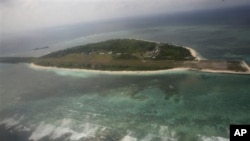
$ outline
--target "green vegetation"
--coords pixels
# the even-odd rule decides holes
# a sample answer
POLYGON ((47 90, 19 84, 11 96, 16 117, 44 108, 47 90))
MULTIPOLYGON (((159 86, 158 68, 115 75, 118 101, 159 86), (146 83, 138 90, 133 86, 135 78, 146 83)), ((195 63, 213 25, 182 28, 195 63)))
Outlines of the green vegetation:
POLYGON ((35 60, 34 63, 45 66, 52 66, 70 68, 98 69, 99 70, 156 70, 173 68, 178 66, 183 63, 178 61, 186 61, 194 59, 188 49, 172 45, 153 42, 131 39, 117 39, 115 40, 109 40, 107 41, 79 46, 63 50, 51 53, 44 56, 35 60))
POLYGON ((138 40, 130 39, 118 39, 114 40, 110 40, 102 42, 84 45, 71 48, 55 52, 44 56, 44 57, 48 58, 49 57, 62 57, 69 54, 77 54, 82 53, 89 54, 93 53, 94 54, 98 53, 107 52, 105 53, 112 51, 112 54, 117 54, 121 53, 126 54, 132 54, 138 52, 143 52, 149 50, 153 50, 155 46, 155 43, 138 40))
POLYGON ((57 58, 66 56, 70 54, 83 54, 88 55, 101 54, 99 55, 107 54, 111 55, 114 59, 139 59, 139 58, 143 59, 170 60, 193 60, 193 58, 190 53, 188 49, 178 46, 174 46, 174 45, 151 42, 132 39, 119 39, 115 40, 110 40, 102 42, 79 46, 63 50, 51 53, 47 55, 43 56, 43 58, 57 58))
POLYGON ((194 59, 191 55, 189 50, 185 48, 177 46, 166 44, 162 44, 160 49, 161 49, 160 53, 159 54, 156 58, 158 60, 192 60, 194 59))
POLYGON ((195 61, 189 50, 185 48, 178 46, 167 44, 146 41, 131 39, 119 39, 115 40, 109 40, 107 41, 79 46, 63 50, 51 53, 44 56, 38 58, 26 57, 0 57, 0 62, 5 63, 34 63, 38 65, 47 66, 53 66, 63 68, 77 68, 84 69, 107 70, 115 70, 113 71, 128 70, 132 71, 141 70, 159 70, 182 67, 183 68, 191 68, 196 70, 200 70, 205 69, 223 71, 244 72, 248 72, 247 66, 241 61, 227 61, 209 60, 195 61))
POLYGON ((114 54, 113 59, 128 60, 135 60, 140 59, 134 55, 128 54, 122 54, 120 55, 115 55, 114 54))

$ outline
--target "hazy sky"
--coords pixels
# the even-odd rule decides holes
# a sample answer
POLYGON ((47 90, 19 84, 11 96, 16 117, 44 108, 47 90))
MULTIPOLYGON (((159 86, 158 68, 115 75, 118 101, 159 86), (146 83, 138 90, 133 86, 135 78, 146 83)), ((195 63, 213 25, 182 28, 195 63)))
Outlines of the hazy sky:
POLYGON ((250 0, 0 0, 0 32, 13 32, 29 30, 39 28, 61 25, 102 20, 105 19, 109 19, 127 17, 145 15, 150 15, 160 13, 167 13, 171 14, 176 12, 180 12, 201 9, 206 9, 217 8, 249 4, 250 0))

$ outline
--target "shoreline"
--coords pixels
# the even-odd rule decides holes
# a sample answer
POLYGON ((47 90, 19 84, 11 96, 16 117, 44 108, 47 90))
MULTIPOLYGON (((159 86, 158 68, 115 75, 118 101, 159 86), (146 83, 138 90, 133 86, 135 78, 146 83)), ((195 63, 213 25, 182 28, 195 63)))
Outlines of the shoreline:
POLYGON ((197 71, 210 73, 225 74, 233 74, 246 75, 250 75, 250 72, 249 71, 245 72, 230 71, 226 70, 218 70, 204 69, 200 69, 202 70, 197 70, 197 71))
POLYGON ((186 46, 181 46, 189 50, 191 54, 195 59, 194 60, 198 61, 205 60, 207 60, 202 57, 201 56, 197 51, 191 48, 186 46))
POLYGON ((163 70, 145 71, 116 71, 100 70, 95 70, 85 69, 69 68, 61 68, 53 66, 45 66, 37 65, 33 63, 29 63, 29 67, 36 70, 59 70, 70 71, 85 72, 89 73, 104 74, 117 74, 122 75, 120 74, 128 75, 132 75, 149 74, 159 74, 171 72, 186 71, 190 70, 190 68, 176 68, 163 70))
MULTIPOLYGON (((190 47, 180 45, 176 44, 171 44, 169 45, 180 46, 189 50, 191 54, 195 59, 193 60, 199 61, 203 60, 207 60, 207 59, 201 56, 197 51, 190 47)), ((141 41, 139 40, 143 41, 156 43, 160 43, 160 42, 148 40, 142 39, 135 39, 133 40, 137 40, 141 41)), ((132 37, 131 39, 133 39, 132 37)))
POLYGON ((162 70, 146 71, 116 71, 98 70, 81 69, 73 68, 62 68, 51 66, 43 66, 37 65, 33 63, 29 63, 29 67, 32 69, 37 70, 47 70, 49 71, 54 70, 71 71, 81 72, 90 73, 101 74, 118 75, 144 75, 157 74, 161 74, 173 72, 189 71, 193 71, 210 73, 227 74, 234 74, 249 75, 250 73, 250 71, 244 72, 240 72, 224 70, 219 70, 203 69, 185 68, 175 68, 162 70))
POLYGON ((244 61, 241 61, 241 65, 247 69, 250 74, 250 68, 248 64, 244 61))
MULTIPOLYGON (((205 72, 209 73, 213 73, 232 74, 245 74, 249 75, 250 73, 250 68, 246 62, 245 61, 241 61, 241 66, 246 68, 247 71, 243 72, 228 70, 222 70, 204 69, 200 69, 188 67, 182 67, 169 69, 159 70, 143 70, 133 71, 125 70, 127 71, 121 70, 122 71, 103 70, 93 70, 89 69, 71 68, 63 68, 52 66, 43 66, 32 63, 29 63, 29 67, 36 70, 56 70, 73 71, 90 73, 101 74, 108 74, 127 75, 139 75, 156 74, 160 74, 172 72, 189 71, 205 72)), ((198 61, 207 60, 207 59, 202 57, 197 51, 190 47, 184 46, 180 46, 187 49, 188 49, 193 57, 196 58, 193 60, 198 61)), ((139 39, 134 39, 136 40, 140 40, 150 42, 159 43, 155 41, 154 41, 139 39)), ((174 44, 171 45, 178 46, 180 45, 174 44)))

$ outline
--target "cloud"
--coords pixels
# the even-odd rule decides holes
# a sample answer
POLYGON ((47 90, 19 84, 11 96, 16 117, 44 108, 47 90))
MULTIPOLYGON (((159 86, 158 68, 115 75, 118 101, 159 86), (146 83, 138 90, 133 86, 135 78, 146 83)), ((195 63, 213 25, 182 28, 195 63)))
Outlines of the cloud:
POLYGON ((24 1, 22 0, 0 0, 0 6, 12 6, 16 4, 20 4, 24 1))
POLYGON ((11 32, 53 26, 85 22, 95 21, 99 21, 105 19, 119 18, 133 16, 148 15, 160 13, 171 13, 187 11, 200 9, 215 8, 241 4, 249 0, 237 0, 237 2, 234 0, 225 0, 224 2, 220 0, 173 0, 108 0, 0 0, 1 7, 3 20, 2 24, 5 32, 11 32))
POLYGON ((13 1, 14 0, 0 0, 1 5, 2 4, 6 4, 13 1))

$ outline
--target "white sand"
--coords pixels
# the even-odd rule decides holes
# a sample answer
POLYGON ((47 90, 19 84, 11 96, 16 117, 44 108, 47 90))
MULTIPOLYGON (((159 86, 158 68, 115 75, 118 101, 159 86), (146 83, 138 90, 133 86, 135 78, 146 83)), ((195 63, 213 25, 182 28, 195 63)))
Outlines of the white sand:
POLYGON ((30 63, 30 68, 37 70, 57 70, 72 71, 83 72, 99 74, 117 74, 130 75, 134 75, 132 74, 138 75, 143 74, 141 75, 148 74, 160 74, 164 73, 171 72, 183 71, 190 70, 190 68, 176 68, 163 70, 147 71, 114 71, 98 70, 93 70, 83 69, 67 68, 60 68, 56 67, 44 66, 37 65, 33 63, 30 63))
POLYGON ((241 63, 242 67, 246 68, 250 74, 250 68, 246 62, 245 61, 241 61, 241 63))
POLYGON ((201 55, 193 49, 189 47, 183 46, 185 48, 189 50, 191 54, 195 59, 195 60, 199 61, 202 60, 206 60, 202 57, 201 56, 201 55))
MULTIPOLYGON (((156 74, 160 74, 164 73, 182 71, 186 71, 190 70, 206 72, 215 73, 220 73, 239 74, 250 74, 250 68, 244 61, 240 64, 248 70, 245 72, 239 72, 227 70, 219 70, 203 69, 185 68, 176 68, 163 70, 145 71, 115 71, 97 70, 82 69, 68 68, 61 68, 55 67, 43 66, 37 65, 33 63, 30 64, 30 68, 40 70, 59 70, 72 71, 83 72, 99 74, 110 74, 129 75, 139 75, 156 74)), ((206 60, 205 58, 201 57, 201 55, 193 49, 189 47, 183 46, 184 48, 188 49, 193 57, 195 57, 195 60, 199 61, 202 60, 206 60)), ((142 40, 144 41, 153 42, 157 43, 158 42, 147 40, 142 40)), ((177 45, 173 44, 173 45, 178 46, 180 45, 177 45)))
POLYGON ((218 73, 235 74, 250 74, 250 68, 249 68, 247 64, 247 66, 249 69, 249 71, 244 72, 240 72, 224 70, 219 70, 203 69, 185 68, 176 68, 163 70, 147 71, 112 71, 96 70, 80 69, 66 68, 50 67, 37 65, 33 63, 30 63, 30 68, 37 70, 58 70, 71 71, 82 72, 98 74, 108 74, 125 75, 144 75, 157 74, 161 74, 173 72, 188 71, 197 71, 201 72, 218 73))
MULTIPOLYGON (((180 46, 189 50, 191 54, 195 59, 196 60, 198 61, 203 60, 208 60, 206 59, 200 55, 197 51, 191 48, 186 46, 182 46, 177 44, 171 44, 175 46, 180 46)), ((140 39, 133 39, 135 40, 143 41, 157 43, 161 43, 159 42, 150 40, 140 39)), ((132 39, 134 38, 130 38, 132 39)))
POLYGON ((249 75, 250 73, 249 71, 245 72, 230 71, 228 70, 218 70, 204 69, 199 70, 202 72, 216 73, 220 73, 229 74, 245 74, 249 75))
POLYGON ((147 71, 112 71, 94 70, 82 69, 66 68, 50 67, 37 65, 33 63, 30 63, 30 68, 37 70, 56 70, 71 71, 84 72, 88 73, 101 74, 108 74, 125 75, 142 75, 157 74, 161 74, 173 72, 188 71, 198 71, 202 72, 217 73, 234 74, 250 74, 250 71, 244 72, 240 72, 225 70, 219 70, 203 69, 185 68, 176 68, 163 70, 147 71))

